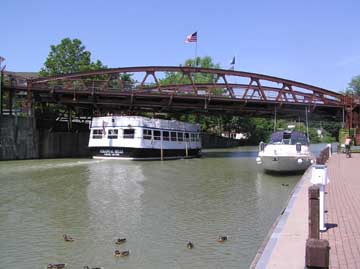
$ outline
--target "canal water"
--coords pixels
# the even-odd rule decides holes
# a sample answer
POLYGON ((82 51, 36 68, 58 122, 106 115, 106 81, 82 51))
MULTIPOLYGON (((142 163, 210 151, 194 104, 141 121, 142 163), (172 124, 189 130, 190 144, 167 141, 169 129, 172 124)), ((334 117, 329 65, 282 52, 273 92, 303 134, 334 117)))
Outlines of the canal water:
POLYGON ((67 263, 67 268, 82 268, 86 265, 112 268, 248 268, 257 251, 275 220, 285 206, 291 191, 302 175, 280 176, 265 174, 255 163, 257 147, 241 147, 232 149, 205 150, 202 158, 185 160, 136 162, 127 161, 79 159, 33 160, 0 162, 0 268, 45 268, 48 263, 67 263), (114 249, 131 250, 128 257, 113 257, 114 249), (114 245, 115 238, 126 237, 127 241, 122 245, 114 245), (74 238, 75 242, 65 242, 62 234, 68 234, 74 238), (229 236, 225 243, 216 242, 219 235, 229 236), (195 247, 189 250, 186 246, 190 239, 195 247))

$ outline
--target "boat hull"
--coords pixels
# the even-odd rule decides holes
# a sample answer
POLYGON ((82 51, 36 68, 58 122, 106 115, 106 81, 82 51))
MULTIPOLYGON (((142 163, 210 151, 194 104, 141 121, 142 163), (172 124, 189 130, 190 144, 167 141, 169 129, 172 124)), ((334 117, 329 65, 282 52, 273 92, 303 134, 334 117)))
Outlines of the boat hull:
POLYGON ((302 158, 298 156, 262 156, 261 159, 263 168, 268 171, 281 172, 296 172, 305 171, 312 163, 312 158, 305 157, 302 158), (301 163, 299 163, 298 159, 302 159, 301 163))
POLYGON ((186 149, 164 149, 162 154, 160 149, 148 148, 141 148, 119 147, 113 147, 109 148, 103 147, 97 147, 95 148, 91 148, 93 158, 98 159, 114 159, 137 160, 160 160, 161 158, 166 159, 172 159, 189 158, 200 157, 201 153, 201 149, 188 149, 186 154, 186 149))

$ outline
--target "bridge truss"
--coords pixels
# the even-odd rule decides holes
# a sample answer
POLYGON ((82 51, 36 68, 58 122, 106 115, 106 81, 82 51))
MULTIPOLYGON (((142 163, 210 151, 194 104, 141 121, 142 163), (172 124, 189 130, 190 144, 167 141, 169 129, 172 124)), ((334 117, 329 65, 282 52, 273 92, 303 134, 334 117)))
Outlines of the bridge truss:
POLYGON ((276 113, 283 116, 304 116, 306 111, 311 114, 313 118, 327 118, 339 120, 345 119, 349 126, 359 125, 359 103, 357 99, 314 86, 294 81, 266 75, 239 71, 179 66, 150 66, 146 67, 134 67, 114 68, 70 74, 44 78, 28 79, 25 84, 17 83, 7 86, 7 90, 26 91, 27 97, 26 105, 30 108, 35 104, 53 103, 62 105, 91 114, 96 111, 102 113, 122 113, 126 111, 144 111, 190 113, 206 113, 263 116, 272 116, 276 113), (173 78, 169 84, 167 77, 173 78))

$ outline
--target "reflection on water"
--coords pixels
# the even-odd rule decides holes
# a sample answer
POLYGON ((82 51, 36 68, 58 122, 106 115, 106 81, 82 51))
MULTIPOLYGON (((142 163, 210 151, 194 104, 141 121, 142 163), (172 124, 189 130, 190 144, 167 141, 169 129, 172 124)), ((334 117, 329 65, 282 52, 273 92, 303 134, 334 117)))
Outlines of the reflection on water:
POLYGON ((151 162, 109 161, 81 159, 66 159, 0 162, 0 260, 2 268, 42 268, 49 263, 67 263, 70 268, 81 268, 85 265, 101 266, 111 268, 248 268, 258 248, 264 239, 270 227, 285 205, 289 194, 301 175, 281 176, 264 174, 256 165, 255 160, 257 147, 243 147, 234 149, 207 150, 200 159, 151 162), (125 258, 114 258, 112 254, 116 248, 131 250, 130 256, 125 258), (113 243, 117 237, 127 237, 127 242, 119 247, 113 243), (76 239, 73 243, 64 242, 61 237, 65 232, 76 239), (219 235, 227 235, 230 239, 222 244, 215 241, 219 235), (186 244, 189 239, 196 245, 192 250, 186 249, 186 244), (282 186, 283 182, 290 186, 282 186))

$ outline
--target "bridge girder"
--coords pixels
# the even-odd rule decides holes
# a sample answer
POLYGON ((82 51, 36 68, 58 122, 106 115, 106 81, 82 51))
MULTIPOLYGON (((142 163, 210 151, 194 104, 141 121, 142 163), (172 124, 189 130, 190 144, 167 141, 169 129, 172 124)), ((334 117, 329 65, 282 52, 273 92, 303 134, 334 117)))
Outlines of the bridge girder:
POLYGON ((10 88, 17 90, 26 90, 28 95, 28 105, 32 105, 33 101, 40 103, 55 103, 73 106, 85 107, 89 109, 99 108, 116 111, 130 109, 130 110, 178 112, 221 113, 263 115, 273 115, 274 110, 283 115, 298 114, 306 109, 315 116, 336 118, 340 119, 343 111, 348 115, 358 108, 359 102, 356 98, 352 98, 326 89, 299 82, 267 75, 240 71, 217 69, 212 69, 184 66, 147 66, 143 67, 132 67, 114 68, 76 73, 43 78, 30 79, 24 84, 11 85, 10 88), (163 78, 169 73, 178 75, 180 81, 176 84, 165 84, 163 78), (129 82, 121 79, 123 74, 130 74, 136 77, 136 81, 129 82), (196 78, 204 74, 208 79, 206 83, 196 83, 196 78))

